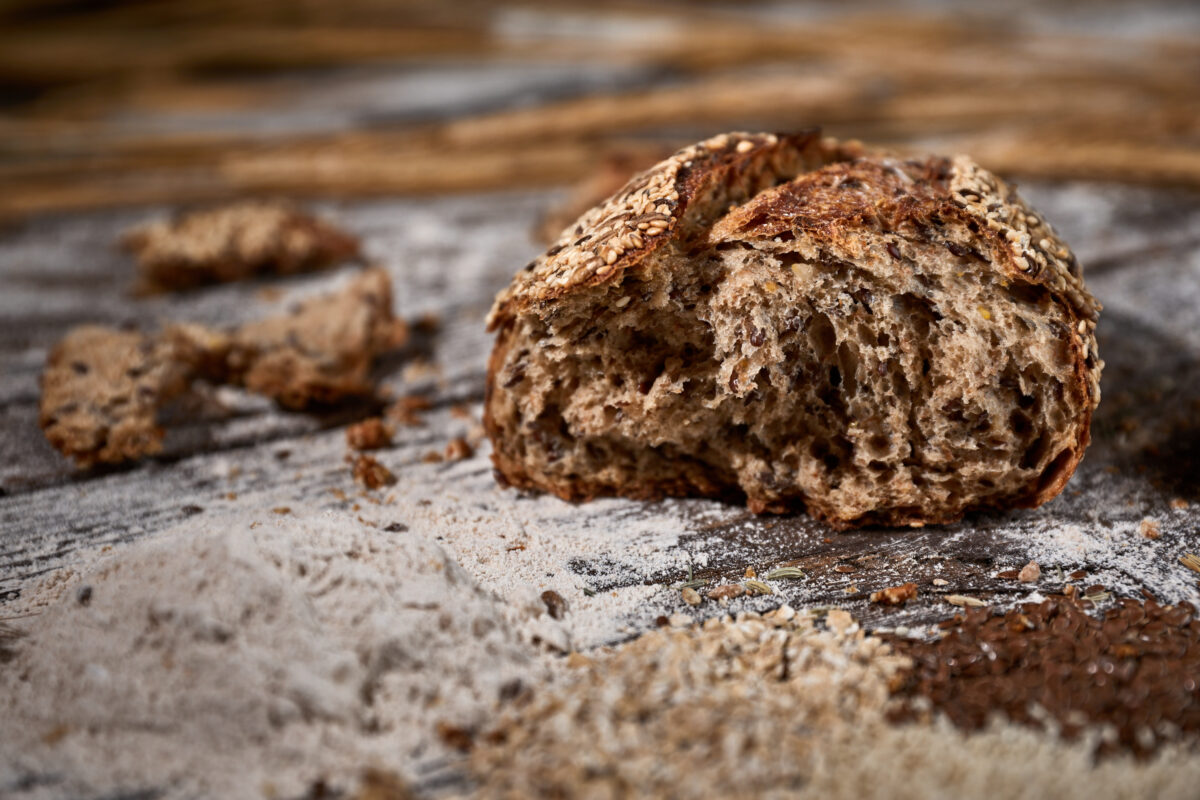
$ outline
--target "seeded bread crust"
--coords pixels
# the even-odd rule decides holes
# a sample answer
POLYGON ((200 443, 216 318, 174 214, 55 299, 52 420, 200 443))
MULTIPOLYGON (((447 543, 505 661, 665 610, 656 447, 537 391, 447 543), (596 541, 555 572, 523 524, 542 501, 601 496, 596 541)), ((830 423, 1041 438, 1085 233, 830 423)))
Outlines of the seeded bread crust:
POLYGON ((672 240, 686 239, 698 232, 728 205, 743 202, 769 186, 828 163, 852 159, 863 152, 857 142, 840 143, 820 136, 816 129, 786 135, 741 133, 722 134, 684 149, 650 169, 635 176, 610 199, 587 212, 563 232, 556 243, 517 274, 510 286, 499 294, 488 317, 488 330, 494 330, 513 316, 546 304, 580 288, 614 281, 672 240))
POLYGON ((612 198, 581 217, 544 255, 527 266, 498 297, 489 317, 489 329, 499 332, 489 365, 484 422, 494 445, 493 460, 501 482, 522 488, 544 490, 573 501, 611 494, 647 499, 669 495, 744 496, 752 510, 780 512, 801 506, 838 527, 875 523, 916 525, 953 521, 968 507, 1035 507, 1059 494, 1088 446, 1091 414, 1099 401, 1100 360, 1096 349, 1095 328, 1100 306, 1085 289, 1076 258, 1040 215, 1027 206, 1010 186, 965 157, 902 160, 806 132, 796 135, 726 134, 689 147, 634 178, 612 198), (993 276, 1001 285, 1022 284, 1046 290, 1069 322, 1061 333, 1075 369, 1064 389, 1081 412, 1064 434, 1072 444, 1028 490, 999 502, 958 503, 950 507, 894 508, 850 515, 816 497, 773 497, 717 479, 702 465, 680 458, 675 475, 646 482, 611 483, 586 476, 552 476, 533 468, 509 444, 520 435, 501 411, 506 389, 500 376, 523 319, 553 320, 576 293, 620 282, 678 261, 646 258, 669 243, 683 254, 734 242, 766 248, 786 237, 790 247, 814 258, 835 256, 850 263, 864 254, 866 232, 892 235, 897 266, 908 243, 944 247, 949 255, 993 276))

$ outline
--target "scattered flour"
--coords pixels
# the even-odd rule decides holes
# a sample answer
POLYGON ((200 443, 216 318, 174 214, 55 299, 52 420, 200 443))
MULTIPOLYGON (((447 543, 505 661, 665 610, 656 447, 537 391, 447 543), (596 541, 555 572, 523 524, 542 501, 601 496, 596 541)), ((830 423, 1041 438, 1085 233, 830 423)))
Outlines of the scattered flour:
MULTIPOLYGON (((1151 587, 1159 601, 1169 603, 1197 600, 1195 576, 1177 562, 1184 551, 1170 541, 1146 538, 1141 529, 1141 517, 1127 519, 1108 520, 1087 525, 1058 521, 1032 525, 1022 544, 1030 559, 1038 563, 1044 579, 1051 568, 1060 568, 1067 573, 1084 565, 1088 571, 1087 584, 1101 584, 1117 595, 1138 598, 1143 587, 1151 587)), ((1004 530, 1003 538, 1014 538, 1017 532, 1004 530)))
MULTIPOLYGON (((414 530, 436 531, 445 547, 483 584, 510 603, 540 605, 540 593, 552 589, 567 601, 569 610, 560 623, 554 641, 560 651, 581 650, 625 638, 637 632, 623 621, 648 605, 648 600, 665 589, 658 583, 642 583, 658 571, 673 568, 683 572, 687 554, 676 546, 685 529, 682 520, 667 512, 644 515, 632 514, 624 501, 604 499, 586 517, 573 513, 577 509, 550 496, 522 501, 533 508, 474 516, 460 506, 432 504, 414 519, 414 530), (614 563, 620 587, 606 590, 591 577, 571 569, 571 565, 614 563)), ((547 634, 548 618, 526 616, 547 634)))
POLYGON ((167 797, 302 796, 316 780, 330 787, 352 787, 364 768, 380 764, 403 775, 449 752, 434 733, 439 722, 464 729, 477 726, 521 686, 539 682, 544 671, 515 636, 505 610, 438 547, 405 532, 388 533, 336 515, 283 516, 256 526, 232 517, 185 523, 162 537, 101 559, 88 573, 49 585, 58 598, 32 625, 15 658, 0 673, 0 796, 54 797, 167 787, 167 797))

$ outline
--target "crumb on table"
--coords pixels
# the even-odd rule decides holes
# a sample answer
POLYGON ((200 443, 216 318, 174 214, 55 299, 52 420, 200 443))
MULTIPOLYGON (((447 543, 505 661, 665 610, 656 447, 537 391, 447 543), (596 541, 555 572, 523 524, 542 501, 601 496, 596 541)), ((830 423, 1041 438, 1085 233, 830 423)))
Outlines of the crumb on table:
POLYGON ((143 294, 185 289, 211 284, 236 281, 260 274, 291 274, 321 269, 359 256, 360 248, 357 238, 330 223, 283 202, 248 200, 186 213, 172 220, 150 223, 126 232, 122 244, 135 255, 138 267, 138 288, 143 294))

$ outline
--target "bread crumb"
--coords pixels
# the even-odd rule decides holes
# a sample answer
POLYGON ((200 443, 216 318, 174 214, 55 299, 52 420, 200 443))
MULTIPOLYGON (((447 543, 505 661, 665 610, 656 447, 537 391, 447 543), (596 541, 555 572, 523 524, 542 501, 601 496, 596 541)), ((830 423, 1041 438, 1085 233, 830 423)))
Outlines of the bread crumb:
POLYGON ((461 437, 457 437, 450 442, 447 446, 444 455, 445 461, 456 461, 471 457, 474 453, 474 449, 466 440, 461 437))
POLYGON ((469 729, 440 720, 436 725, 435 730, 440 740, 450 748, 463 752, 467 752, 471 749, 474 739, 474 732, 469 729))
POLYGON ((552 590, 545 590, 540 596, 542 601, 545 606, 550 617, 556 620, 560 620, 565 616, 567 609, 566 601, 556 592, 552 590))
POLYGON ((900 585, 886 588, 880 591, 874 592, 870 595, 870 602, 883 605, 894 606, 903 606, 910 600, 916 598, 918 587, 913 581, 900 585))
POLYGON ((1143 538, 1153 540, 1158 540, 1161 536, 1161 525, 1158 520, 1147 517, 1142 520, 1139 524, 1139 532, 1143 538))
POLYGON ((685 587, 681 593, 682 598, 684 602, 691 606, 697 606, 701 604, 702 599, 699 593, 693 588, 689 587, 685 587))
POLYGON ((386 486, 394 485, 397 481, 396 476, 386 467, 374 458, 367 455, 359 455, 353 463, 353 475, 356 481, 360 482, 369 489, 376 489, 386 486))
POLYGON ((949 585, 949 581, 941 578, 934 578, 931 583, 935 586, 945 586, 949 585))
POLYGON ((746 593, 745 587, 739 584, 722 584, 711 589, 707 592, 707 596, 711 599, 717 600, 726 599, 733 599, 741 596, 746 593))
POLYGON ((408 325, 392 314, 392 284, 385 270, 374 268, 362 272, 339 290, 307 300, 285 314, 249 322, 228 333, 209 330, 197 325, 173 325, 166 331, 197 367, 199 377, 245 387, 250 391, 274 399, 280 406, 295 410, 328 406, 352 397, 372 397, 377 389, 371 375, 372 362, 383 354, 403 347, 409 336, 408 325))
POLYGON ((1169 505, 1174 510, 1183 510, 1187 509, 1189 505, 1187 501, 1181 498, 1176 497, 1176 498, 1171 499, 1169 505))
POLYGON ((374 450, 389 446, 392 442, 393 430, 378 417, 372 417, 349 426, 346 431, 347 445, 355 450, 374 450))
POLYGON ((362 782, 352 800, 410 800, 416 796, 400 776, 390 771, 374 768, 368 768, 363 775, 362 782))
POLYGON ((429 410, 432 406, 431 400, 427 397, 420 395, 411 395, 399 399, 388 408, 385 413, 388 418, 405 426, 416 426, 423 425, 424 421, 418 412, 429 410))
POLYGON ((1018 580, 1024 583, 1032 583, 1037 581, 1041 575, 1040 567, 1036 561, 1031 561, 1018 572, 1018 580))
POLYGON ((138 292, 144 294, 191 289, 200 286, 237 281, 264 274, 288 275, 324 269, 360 256, 358 238, 328 222, 284 202, 247 200, 186 213, 172 220, 151 223, 125 232, 121 243, 136 256, 138 268, 138 292))
POLYGON ((421 315, 414 324, 415 330, 423 334, 431 334, 437 332, 441 327, 442 323, 441 318, 437 313, 432 312, 428 312, 421 315))

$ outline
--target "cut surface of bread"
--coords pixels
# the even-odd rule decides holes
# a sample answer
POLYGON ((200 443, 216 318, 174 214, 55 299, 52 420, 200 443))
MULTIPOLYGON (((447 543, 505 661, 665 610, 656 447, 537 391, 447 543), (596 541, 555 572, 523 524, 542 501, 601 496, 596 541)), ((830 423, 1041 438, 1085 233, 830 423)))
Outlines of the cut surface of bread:
POLYGON ((489 323, 499 333, 489 366, 485 420, 499 477, 509 484, 579 500, 611 494, 642 498, 692 494, 742 499, 755 511, 806 510, 838 527, 872 523, 917 525, 955 520, 969 509, 1035 506, 1059 494, 1085 450, 1101 369, 1093 335, 1099 307, 1086 291, 1072 253, 1010 187, 965 158, 894 159, 807 133, 791 136, 728 134, 688 148, 633 180, 608 202, 589 212, 498 298, 489 323))

